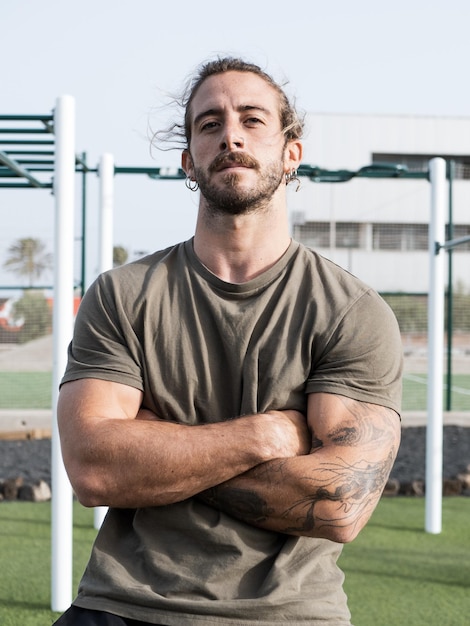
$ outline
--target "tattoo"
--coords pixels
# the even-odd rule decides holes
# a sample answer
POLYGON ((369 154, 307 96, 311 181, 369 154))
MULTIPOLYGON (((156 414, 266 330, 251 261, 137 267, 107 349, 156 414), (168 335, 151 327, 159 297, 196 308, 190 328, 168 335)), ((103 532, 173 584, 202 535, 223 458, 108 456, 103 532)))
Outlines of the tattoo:
POLYGON ((250 524, 276 529, 289 534, 309 535, 316 531, 330 527, 341 528, 355 527, 371 514, 380 498, 395 459, 398 447, 397 426, 398 417, 393 410, 365 403, 350 401, 344 397, 343 402, 352 417, 320 437, 313 431, 311 454, 320 460, 311 468, 308 475, 296 476, 296 487, 287 489, 291 503, 284 510, 277 504, 267 504, 273 490, 281 491, 291 481, 289 459, 276 460, 260 465, 238 478, 204 492, 200 497, 207 503, 250 524), (348 462, 346 456, 338 454, 332 459, 321 461, 327 444, 333 448, 362 448, 362 459, 348 462), (382 458, 377 458, 377 450, 383 450, 382 458))
POLYGON ((308 477, 303 477, 303 481, 313 482, 316 486, 309 494, 292 503, 290 507, 283 512, 282 517, 291 521, 291 525, 285 528, 285 532, 295 533, 311 531, 315 528, 330 526, 341 527, 356 526, 364 515, 372 512, 382 492, 396 455, 391 451, 387 458, 377 462, 359 461, 353 464, 349 464, 344 460, 338 457, 336 463, 324 463, 308 477), (326 508, 318 509, 320 505, 328 502, 337 504, 333 511, 329 507, 330 514, 326 516, 326 508))
POLYGON ((272 512, 268 508, 266 503, 259 494, 252 490, 242 489, 226 486, 214 487, 200 494, 205 502, 223 511, 228 512, 245 521, 254 525, 260 524, 266 520, 272 512))

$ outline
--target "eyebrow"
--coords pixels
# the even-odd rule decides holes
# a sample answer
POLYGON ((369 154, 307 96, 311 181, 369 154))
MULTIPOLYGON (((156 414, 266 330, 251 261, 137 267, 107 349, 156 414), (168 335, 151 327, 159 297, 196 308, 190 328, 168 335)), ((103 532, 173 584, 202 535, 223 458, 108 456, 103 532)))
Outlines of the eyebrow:
MULTIPOLYGON (((200 113, 194 118, 193 122, 194 126, 206 117, 213 115, 221 115, 223 110, 222 108, 214 107, 206 110, 200 113)), ((247 104, 245 105, 240 105, 237 109, 238 112, 253 111, 258 111, 264 113, 269 116, 273 116, 269 109, 266 108, 259 105, 251 105, 247 104)))

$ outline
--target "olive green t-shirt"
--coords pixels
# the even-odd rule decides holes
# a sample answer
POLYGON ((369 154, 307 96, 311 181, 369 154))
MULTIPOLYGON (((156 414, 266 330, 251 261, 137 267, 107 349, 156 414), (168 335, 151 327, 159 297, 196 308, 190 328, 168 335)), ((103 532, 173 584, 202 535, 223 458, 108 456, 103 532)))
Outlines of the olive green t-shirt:
MULTIPOLYGON (((191 240, 101 275, 87 292, 80 307, 63 382, 89 377, 131 385, 143 392, 143 405, 161 418, 187 424, 203 424, 274 409, 296 409, 305 412, 309 392, 330 392, 400 410, 402 351, 397 323, 391 310, 375 292, 347 272, 294 240, 282 258, 266 272, 244 284, 230 284, 218 278, 198 261, 191 240)), ((184 625, 347 625, 350 618, 342 585, 343 575, 336 563, 342 546, 328 540, 289 536, 256 528, 218 511, 192 497, 174 505, 136 509, 110 509, 99 532, 75 604, 157 624, 184 625)))

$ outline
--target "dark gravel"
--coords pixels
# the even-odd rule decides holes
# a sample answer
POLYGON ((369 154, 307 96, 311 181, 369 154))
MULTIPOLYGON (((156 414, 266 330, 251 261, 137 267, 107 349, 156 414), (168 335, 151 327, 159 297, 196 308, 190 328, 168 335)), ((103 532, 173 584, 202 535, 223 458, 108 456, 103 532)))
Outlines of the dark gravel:
MULTIPOLYGON (((51 442, 47 439, 40 440, 0 440, 0 479, 23 477, 26 482, 33 483, 41 479, 45 480, 50 486, 51 476, 50 464, 51 460, 51 442)), ((410 482, 414 480, 425 480, 425 461, 426 431, 425 427, 407 427, 402 430, 402 443, 391 476, 402 482, 410 482)), ((445 426, 444 431, 444 444, 443 448, 444 464, 443 472, 444 478, 454 478, 459 473, 465 471, 470 464, 470 428, 455 426, 445 426)))

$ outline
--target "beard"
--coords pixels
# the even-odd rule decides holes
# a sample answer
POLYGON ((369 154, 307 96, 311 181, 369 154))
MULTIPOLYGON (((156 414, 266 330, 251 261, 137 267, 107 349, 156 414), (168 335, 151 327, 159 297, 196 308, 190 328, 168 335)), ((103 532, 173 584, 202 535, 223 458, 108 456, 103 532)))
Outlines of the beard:
POLYGON ((215 214, 240 215, 258 211, 265 207, 284 180, 284 173, 282 159, 271 162, 262 168, 258 161, 243 153, 233 152, 220 155, 215 159, 206 172, 200 168, 195 167, 195 177, 198 182, 201 193, 206 201, 208 210, 215 214), (214 184, 211 179, 211 174, 219 171, 227 163, 235 163, 255 170, 258 174, 257 183, 249 187, 243 186, 241 182, 243 175, 238 172, 232 172, 229 168, 221 177, 221 182, 214 184))

